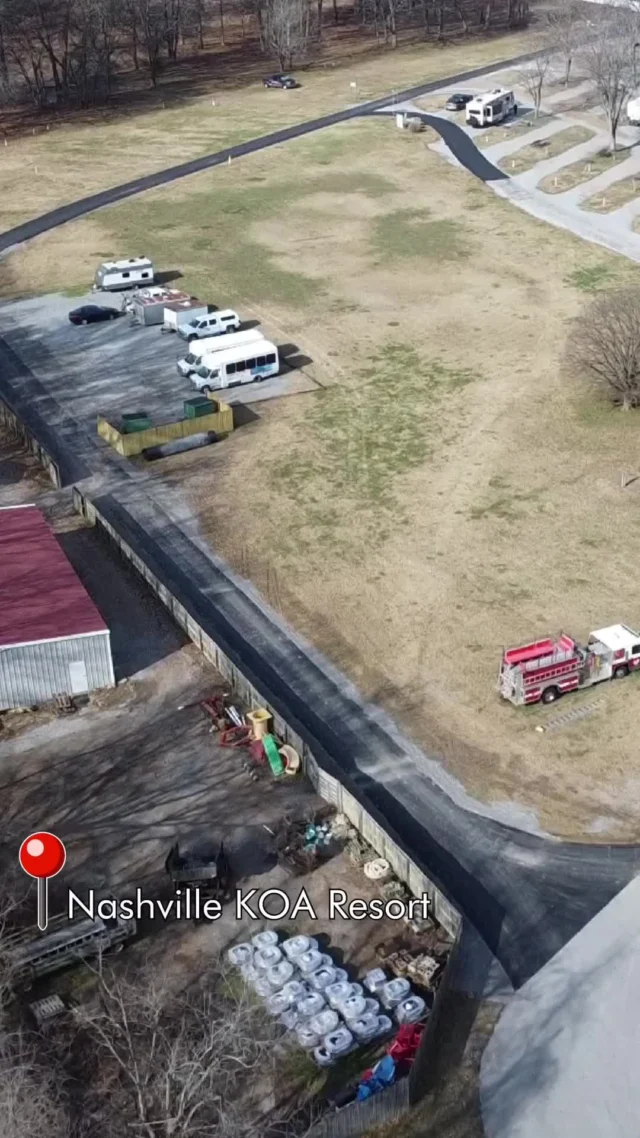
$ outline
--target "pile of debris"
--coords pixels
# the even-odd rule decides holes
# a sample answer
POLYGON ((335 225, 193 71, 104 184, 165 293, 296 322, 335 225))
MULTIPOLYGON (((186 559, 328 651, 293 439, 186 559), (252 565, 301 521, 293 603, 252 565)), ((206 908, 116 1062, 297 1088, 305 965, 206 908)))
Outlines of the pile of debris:
POLYGON ((276 779, 284 775, 291 776, 299 774, 302 768, 301 758, 295 748, 276 737, 273 730, 273 719, 267 708, 257 708, 243 715, 231 701, 227 693, 212 696, 200 701, 200 706, 211 721, 210 731, 218 733, 218 744, 223 747, 242 749, 247 756, 245 767, 251 778, 257 780, 269 771, 276 779))
POLYGON ((332 815, 330 807, 315 812, 310 818, 298 819, 285 815, 275 836, 275 844, 279 861, 298 876, 312 872, 319 864, 328 860, 341 851, 346 836, 350 829, 349 822, 345 815, 339 814, 332 815))
POLYGON ((435 992, 439 984, 451 950, 451 943, 433 921, 429 922, 431 927, 416 935, 409 932, 395 936, 377 946, 376 951, 382 965, 395 976, 409 979, 420 988, 428 992, 435 992))

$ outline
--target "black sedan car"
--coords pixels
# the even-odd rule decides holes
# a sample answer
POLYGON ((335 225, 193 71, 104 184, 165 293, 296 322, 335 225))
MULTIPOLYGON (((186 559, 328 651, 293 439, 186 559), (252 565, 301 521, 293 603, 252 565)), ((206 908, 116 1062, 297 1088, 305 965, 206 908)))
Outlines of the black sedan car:
POLYGON ((264 78, 263 83, 265 88, 288 89, 293 89, 298 87, 299 85, 293 77, 288 75, 277 74, 264 78))
POLYGON ((452 111, 460 111, 464 109, 467 103, 471 101, 475 97, 471 94, 465 93, 456 93, 448 98, 445 104, 445 109, 452 111))
POLYGON ((82 325, 116 319, 121 313, 117 310, 108 306, 90 305, 85 305, 69 312, 69 318, 70 322, 75 325, 82 325))

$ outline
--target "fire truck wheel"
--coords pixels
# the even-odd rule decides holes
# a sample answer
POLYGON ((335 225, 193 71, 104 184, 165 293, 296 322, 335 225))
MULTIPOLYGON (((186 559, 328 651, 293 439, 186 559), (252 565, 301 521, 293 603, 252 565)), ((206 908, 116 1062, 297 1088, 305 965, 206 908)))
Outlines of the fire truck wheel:
POLYGON ((544 690, 541 699, 543 703, 548 704, 555 702, 559 697, 560 693, 556 687, 549 687, 544 690))
POLYGON ((613 674, 613 678, 619 679, 624 678, 629 674, 629 667, 625 664, 619 666, 615 668, 613 674))

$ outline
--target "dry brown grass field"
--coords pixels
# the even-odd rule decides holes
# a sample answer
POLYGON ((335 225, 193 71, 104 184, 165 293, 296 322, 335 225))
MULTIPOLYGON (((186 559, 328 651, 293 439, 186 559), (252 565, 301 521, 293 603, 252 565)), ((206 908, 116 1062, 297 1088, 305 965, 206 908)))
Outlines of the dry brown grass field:
POLYGON ((157 92, 133 90, 130 100, 80 115, 44 115, 20 137, 4 134, 8 145, 3 145, 3 124, 0 120, 0 232, 67 202, 146 174, 381 95, 513 56, 530 48, 527 31, 449 43, 409 45, 394 51, 372 50, 371 39, 330 42, 324 57, 298 73, 302 87, 292 91, 264 90, 261 78, 275 69, 271 60, 245 52, 226 60, 216 54, 169 70, 157 92), (358 49, 354 55, 347 54, 347 46, 358 49))
POLYGON ((512 800, 536 809, 541 825, 561 834, 621 838, 638 830, 640 771, 636 725, 640 710, 640 678, 602 686, 549 709, 517 709, 498 700, 495 684, 502 646, 566 629, 579 637, 614 620, 640 624, 635 565, 640 557, 640 480, 621 491, 621 472, 639 468, 638 419, 610 409, 578 379, 569 380, 561 367, 567 327, 595 290, 638 279, 633 265, 534 220, 428 150, 421 135, 401 135, 389 120, 350 123, 126 202, 40 240, 7 261, 14 289, 87 281, 100 251, 144 247, 161 266, 180 267, 192 292, 256 316, 310 357, 322 391, 255 404, 257 418, 222 446, 154 464, 154 472, 185 495, 212 547, 258 587, 269 602, 379 703, 476 795, 488 802, 512 800), (591 715, 552 732, 534 730, 566 711, 595 701, 591 715))

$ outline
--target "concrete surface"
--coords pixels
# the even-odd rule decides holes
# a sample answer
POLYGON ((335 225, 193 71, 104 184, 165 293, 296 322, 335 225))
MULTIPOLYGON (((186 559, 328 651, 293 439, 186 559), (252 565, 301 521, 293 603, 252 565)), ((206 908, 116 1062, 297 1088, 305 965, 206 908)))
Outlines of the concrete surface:
POLYGON ((504 1012, 484 1054, 481 1071, 481 1103, 487 1138, 548 1138, 637 1138, 640 1113, 640 1082, 637 1071, 637 1058, 640 1053, 640 940, 638 936, 638 914, 640 910, 640 880, 638 876, 514 996, 504 1012))
MULTIPOLYGON (((102 414, 117 426, 122 412, 146 410, 156 422, 182 418, 184 400, 198 394, 195 384, 178 373, 175 361, 189 351, 189 345, 174 334, 162 333, 159 326, 144 327, 132 324, 126 314, 113 321, 76 327, 68 321, 68 312, 86 303, 100 303, 120 309, 121 294, 89 294, 71 299, 58 293, 0 304, 0 324, 5 341, 16 351, 61 406, 73 403, 75 417, 95 434, 97 414, 102 414)), ((221 393, 226 402, 250 404, 279 396, 317 389, 309 375, 287 365, 285 357, 282 373, 262 383, 249 384, 221 393)), ((295 360, 295 345, 287 345, 287 357, 295 360)), ((275 344, 282 343, 282 337, 275 337, 275 344)))

